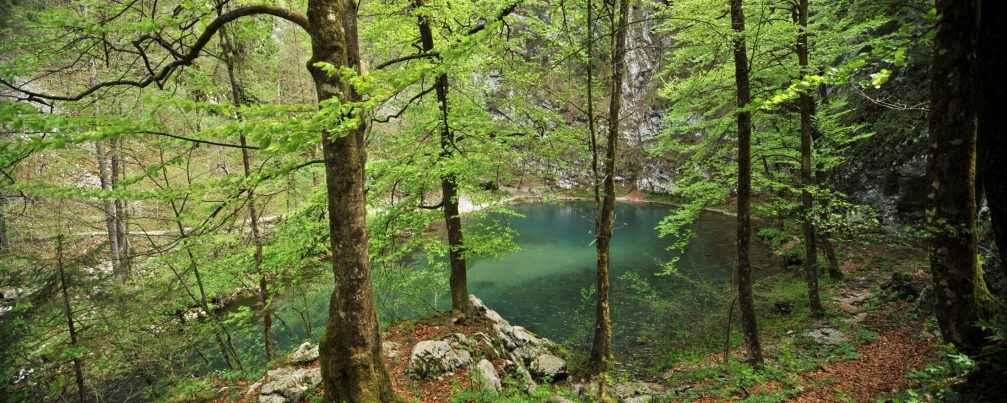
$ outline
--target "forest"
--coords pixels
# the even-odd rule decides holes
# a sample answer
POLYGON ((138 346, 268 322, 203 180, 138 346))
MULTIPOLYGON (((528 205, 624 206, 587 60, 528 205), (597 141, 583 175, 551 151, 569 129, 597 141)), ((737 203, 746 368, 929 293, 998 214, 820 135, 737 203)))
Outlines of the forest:
POLYGON ((1007 249, 1007 127, 997 117, 1004 94, 1006 2, 984 0, 0 0, 0 402, 663 402, 667 401, 840 402, 1000 401, 1007 389, 1007 269, 1000 254, 1007 249))

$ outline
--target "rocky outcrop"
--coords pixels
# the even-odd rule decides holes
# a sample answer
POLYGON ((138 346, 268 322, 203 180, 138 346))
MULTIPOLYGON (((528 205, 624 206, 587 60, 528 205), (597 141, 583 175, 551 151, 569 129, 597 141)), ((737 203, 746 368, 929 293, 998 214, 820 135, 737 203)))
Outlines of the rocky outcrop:
POLYGON ((454 347, 448 341, 442 340, 438 341, 426 340, 418 343, 413 347, 406 372, 417 379, 433 378, 445 373, 452 372, 471 363, 471 354, 466 350, 454 347))
MULTIPOLYGON (((261 387, 258 399, 260 403, 298 402, 304 396, 307 391, 317 388, 322 382, 320 368, 281 367, 267 372, 267 376, 259 383, 261 387)), ((257 386, 253 385, 253 390, 257 386)))
MULTIPOLYGON (((538 336, 524 327, 513 325, 474 296, 469 296, 476 314, 466 319, 466 325, 454 328, 452 333, 442 333, 434 339, 422 340, 415 343, 410 350, 401 350, 403 340, 385 341, 382 346, 384 356, 393 359, 409 351, 408 360, 396 361, 405 363, 405 374, 416 380, 440 379, 467 371, 475 387, 493 393, 502 392, 505 379, 527 391, 533 391, 540 382, 560 381, 568 376, 567 358, 570 353, 550 340, 538 336), (462 329, 470 334, 458 333, 462 329)), ((318 358, 318 347, 305 342, 284 360, 284 365, 268 372, 267 376, 249 388, 247 395, 253 396, 258 391, 257 401, 273 403, 298 401, 321 384, 320 368, 311 366, 318 358)))

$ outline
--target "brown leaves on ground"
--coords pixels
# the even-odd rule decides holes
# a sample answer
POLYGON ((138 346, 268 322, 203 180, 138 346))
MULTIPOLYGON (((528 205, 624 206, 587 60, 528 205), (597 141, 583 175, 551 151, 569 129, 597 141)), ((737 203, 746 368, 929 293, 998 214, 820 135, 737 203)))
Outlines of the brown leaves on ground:
MULTIPOLYGON (((412 323, 405 323, 393 326, 386 331, 384 340, 397 344, 395 358, 383 357, 390 374, 393 388, 398 396, 409 401, 432 402, 449 401, 451 396, 472 386, 467 367, 435 379, 416 380, 408 376, 406 370, 412 348, 418 342, 424 340, 439 340, 452 333, 461 333, 472 339, 473 334, 480 332, 490 333, 490 324, 482 317, 459 324, 453 323, 453 317, 449 314, 443 314, 412 323)), ((482 347, 482 341, 477 340, 478 347, 482 347)))
POLYGON ((907 334, 894 332, 885 334, 875 341, 859 350, 860 358, 826 365, 817 370, 802 374, 802 380, 805 385, 822 385, 795 397, 792 401, 801 402, 842 401, 838 396, 838 391, 860 402, 874 401, 877 397, 903 390, 910 386, 912 381, 905 378, 906 373, 922 369, 932 358, 932 349, 927 341, 915 338, 907 334))

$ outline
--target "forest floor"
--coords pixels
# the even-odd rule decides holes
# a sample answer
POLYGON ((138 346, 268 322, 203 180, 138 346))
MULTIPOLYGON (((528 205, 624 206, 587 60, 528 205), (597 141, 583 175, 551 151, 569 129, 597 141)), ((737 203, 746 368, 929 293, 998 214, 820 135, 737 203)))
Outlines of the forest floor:
MULTIPOLYGON (((844 254, 848 257, 842 267, 844 280, 823 280, 822 294, 827 315, 819 318, 812 317, 808 312, 762 313, 761 332, 767 362, 761 371, 753 371, 742 361, 748 356, 743 346, 731 350, 732 361, 725 365, 723 352, 713 353, 693 361, 678 363, 664 374, 665 382, 673 392, 667 399, 678 401, 714 401, 737 400, 810 402, 833 401, 873 402, 880 398, 893 397, 920 384, 913 375, 922 370, 932 361, 940 342, 938 336, 927 323, 931 315, 920 307, 926 306, 927 291, 922 288, 930 278, 919 251, 912 248, 876 244, 847 247, 844 254)), ((755 291, 764 298, 778 298, 789 293, 770 287, 755 291)))

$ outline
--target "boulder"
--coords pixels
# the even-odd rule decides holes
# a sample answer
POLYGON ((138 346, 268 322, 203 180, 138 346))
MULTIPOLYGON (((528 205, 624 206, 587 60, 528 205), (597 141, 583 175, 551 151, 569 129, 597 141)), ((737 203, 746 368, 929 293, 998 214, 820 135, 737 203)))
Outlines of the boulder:
POLYGON ((547 378, 555 380, 565 377, 567 374, 567 363, 563 359, 551 354, 541 354, 531 361, 529 368, 532 374, 539 378, 547 378))
POLYGON ((476 366, 476 373, 479 373, 477 379, 475 379, 480 385, 483 390, 494 392, 498 392, 502 390, 502 384, 498 373, 490 361, 483 359, 476 366))
POLYGON ((320 385, 322 381, 320 372, 320 368, 302 368, 282 367, 267 372, 266 380, 260 390, 259 398, 259 402, 298 402, 308 390, 314 389, 320 385))
POLYGON ((471 364, 471 357, 469 352, 464 350, 455 351, 449 343, 444 341, 425 340, 416 344, 412 350, 406 372, 416 378, 433 378, 443 373, 453 371, 458 368, 471 364))
POLYGON ((312 362, 318 359, 319 355, 318 345, 313 347, 310 342, 305 342, 299 346, 297 350, 292 353, 287 357, 289 361, 296 364, 300 364, 312 362))
POLYGON ((803 334, 818 343, 826 345, 837 346, 847 341, 847 337, 840 331, 836 329, 828 327, 823 327, 823 328, 811 330, 803 334))

